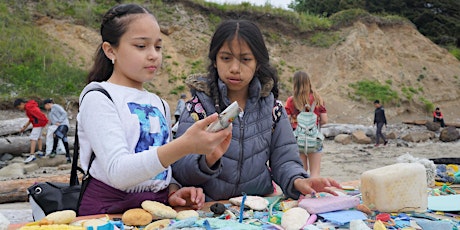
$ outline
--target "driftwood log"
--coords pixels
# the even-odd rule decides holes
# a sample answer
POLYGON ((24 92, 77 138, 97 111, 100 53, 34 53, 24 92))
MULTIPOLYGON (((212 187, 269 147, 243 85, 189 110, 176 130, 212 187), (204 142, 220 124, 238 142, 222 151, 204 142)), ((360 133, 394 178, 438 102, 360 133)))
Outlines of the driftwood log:
MULTIPOLYGON (((27 123, 28 119, 29 118, 16 118, 18 119, 0 120, 0 136, 10 135, 14 134, 18 134, 21 128, 27 123)), ((31 129, 32 127, 33 126, 29 125, 28 129, 31 129)))
POLYGON ((19 155, 23 153, 29 153, 30 151, 30 141, 29 137, 24 135, 25 136, 13 136, 0 138, 0 154, 7 153, 9 153, 13 155, 19 155))
MULTIPOLYGON (((406 124, 417 125, 427 125, 425 124, 429 121, 427 120, 413 120, 411 121, 403 121, 402 123, 406 124)), ((458 128, 460 128, 460 123, 455 123, 445 122, 445 125, 448 126, 452 126, 458 128)))
MULTIPOLYGON (((4 137, 0 138, 0 155, 4 153, 8 153, 17 156, 19 156, 24 153, 29 153, 30 151, 30 140, 28 136, 24 135, 22 136, 14 136, 4 137)), ((69 146, 70 150, 73 150, 74 139, 73 135, 72 137, 68 137, 69 146)), ((46 138, 42 138, 43 144, 43 150, 45 150, 46 138)))
POLYGON ((61 175, 56 175, 44 177, 12 180, 4 181, 0 181, 0 203, 24 202, 28 201, 27 188, 31 186, 35 183, 42 182, 58 182, 69 183, 70 175, 66 174, 61 175))

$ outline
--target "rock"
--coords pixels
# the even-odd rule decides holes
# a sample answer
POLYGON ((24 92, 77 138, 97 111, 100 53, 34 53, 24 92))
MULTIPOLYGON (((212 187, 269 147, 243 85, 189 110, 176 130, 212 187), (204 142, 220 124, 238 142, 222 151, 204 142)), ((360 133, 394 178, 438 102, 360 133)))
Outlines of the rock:
POLYGON ((340 134, 336 136, 335 135, 334 141, 338 143, 340 143, 344 145, 349 144, 352 142, 352 137, 350 135, 346 134, 340 134))
POLYGON ((396 145, 398 147, 411 147, 408 145, 410 144, 406 142, 406 141, 398 139, 396 145))
POLYGON ((10 162, 11 163, 23 163, 25 159, 25 158, 17 156, 18 157, 14 157, 10 162))
POLYGON ((427 120, 416 120, 415 119, 414 124, 419 125, 425 125, 427 122, 427 120))
POLYGON ((14 158, 14 156, 8 153, 4 153, 1 157, 0 160, 3 161, 8 161, 14 158))
POLYGON ((361 130, 358 130, 352 133, 352 139, 355 143, 362 144, 370 144, 371 142, 371 138, 370 138, 367 136, 366 136, 365 132, 361 130))
POLYGON ((459 137, 460 135, 456 128, 452 126, 447 126, 449 127, 444 128, 441 132, 439 139, 444 142, 451 142, 455 141, 460 138, 459 137))
POLYGON ((422 142, 426 141, 435 137, 435 134, 432 132, 412 132, 401 138, 405 141, 412 142, 422 142))
POLYGON ((26 174, 28 174, 35 171, 39 169, 39 167, 37 163, 33 162, 25 165, 24 166, 24 170, 26 174))
POLYGON ((367 134, 365 135, 370 135, 374 132, 372 127, 362 125, 352 124, 347 124, 329 123, 321 127, 321 131, 324 135, 326 137, 334 137, 340 134, 350 134, 354 132, 354 131, 361 130, 367 134))
POLYGON ((429 131, 431 131, 435 132, 439 130, 440 128, 440 123, 437 122, 427 121, 425 125, 429 131))
POLYGON ((458 128, 460 128, 460 123, 448 122, 446 122, 445 125, 448 126, 452 126, 458 128))
POLYGON ((40 167, 56 167, 62 164, 65 164, 66 162, 66 157, 63 155, 57 155, 53 158, 45 157, 36 159, 34 162, 40 167))
POLYGON ((0 169, 0 178, 3 177, 20 177, 24 176, 24 169, 23 164, 18 163, 14 163, 0 169))
POLYGON ((397 134, 395 132, 391 132, 387 134, 386 133, 386 138, 389 139, 396 139, 397 138, 397 134))
POLYGON ((0 212, 0 230, 4 230, 8 229, 9 224, 10 226, 10 221, 2 214, 0 212))

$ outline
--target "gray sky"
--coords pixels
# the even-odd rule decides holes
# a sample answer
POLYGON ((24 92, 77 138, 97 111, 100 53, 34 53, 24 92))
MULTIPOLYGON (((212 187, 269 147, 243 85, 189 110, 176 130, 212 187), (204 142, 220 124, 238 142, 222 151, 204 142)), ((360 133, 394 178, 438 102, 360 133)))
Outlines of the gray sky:
POLYGON ((218 3, 223 4, 223 3, 234 4, 238 4, 242 2, 250 2, 251 4, 258 5, 265 5, 265 3, 269 3, 273 6, 288 9, 288 6, 291 1, 292 3, 292 0, 207 0, 205 1, 218 3))

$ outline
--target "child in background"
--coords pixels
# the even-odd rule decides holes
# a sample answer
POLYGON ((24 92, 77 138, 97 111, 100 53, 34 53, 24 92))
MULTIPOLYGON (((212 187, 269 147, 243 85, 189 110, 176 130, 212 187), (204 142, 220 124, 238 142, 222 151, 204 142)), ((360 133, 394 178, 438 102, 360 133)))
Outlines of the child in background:
POLYGON ((147 9, 136 4, 122 4, 112 8, 104 15, 100 29, 102 41, 97 51, 94 65, 88 76, 88 84, 83 90, 80 96, 80 106, 77 118, 81 165, 84 170, 88 169, 92 152, 95 156, 89 171, 91 179, 83 195, 78 215, 87 215, 103 213, 121 213, 132 208, 139 208, 144 199, 166 203, 172 206, 188 206, 198 209, 204 205, 204 195, 201 188, 189 187, 182 187, 172 177, 170 165, 190 153, 209 154, 227 150, 231 137, 231 127, 215 133, 206 132, 206 127, 217 119, 217 113, 191 127, 182 137, 171 141, 171 119, 168 104, 158 96, 145 90, 143 84, 153 79, 162 62, 162 39, 159 25, 152 13, 147 9), (102 88, 107 91, 111 99, 102 93, 90 89, 102 88))
POLYGON ((433 113, 433 122, 440 122, 441 127, 445 127, 445 123, 444 120, 443 115, 439 107, 436 107, 435 111, 433 113))
MULTIPOLYGON (((287 99, 285 108, 293 130, 295 130, 297 126, 297 115, 302 111, 309 111, 311 110, 310 106, 315 102, 315 108, 313 108, 313 112, 317 115, 317 124, 323 125, 327 123, 327 112, 324 101, 322 98, 314 88, 311 83, 311 80, 307 72, 299 71, 294 74, 293 81, 294 94, 287 99)), ((307 172, 310 168, 310 176, 315 177, 320 176, 321 154, 322 147, 315 152, 306 154, 301 152, 299 155, 302 161, 304 168, 307 172)))
POLYGON ((52 150, 50 154, 50 158, 54 158, 56 156, 56 152, 59 140, 62 140, 66 153, 66 157, 67 163, 71 163, 69 147, 67 135, 69 128, 69 122, 68 118, 67 113, 61 105, 55 104, 53 100, 49 98, 44 100, 43 104, 44 104, 45 109, 49 111, 48 115, 51 126, 52 125, 58 126, 57 127, 53 134, 53 146, 52 150))
POLYGON ((29 136, 30 140, 30 156, 24 160, 24 163, 28 163, 35 160, 37 156, 38 157, 44 156, 42 149, 43 145, 41 135, 42 137, 42 132, 43 128, 47 125, 48 121, 46 115, 42 112, 38 106, 38 103, 34 100, 25 101, 24 99, 20 98, 15 100, 14 107, 20 110, 25 111, 26 115, 29 119, 27 123, 21 128, 19 132, 24 132, 28 128, 31 123, 33 128, 29 136), (38 143, 38 150, 39 151, 35 152, 36 146, 38 143))
POLYGON ((274 189, 272 180, 280 186, 286 196, 296 199, 302 194, 310 194, 314 192, 327 192, 336 194, 330 187, 341 187, 335 180, 317 177, 309 178, 307 173, 303 168, 299 157, 297 144, 284 109, 279 105, 275 105, 278 90, 276 86, 278 79, 276 69, 269 64, 269 55, 261 31, 254 23, 243 20, 229 20, 220 24, 212 37, 208 57, 210 61, 208 68, 208 74, 204 76, 195 75, 187 81, 192 93, 193 98, 187 102, 186 108, 180 118, 177 136, 186 135, 188 131, 197 120, 202 119, 216 112, 221 112, 233 102, 237 101, 242 111, 239 116, 233 122, 233 137, 228 150, 206 155, 193 154, 185 157, 173 164, 173 173, 176 179, 184 185, 203 187, 207 200, 225 200, 242 194, 263 196, 273 193, 274 189), (280 120, 274 124, 272 113, 276 107, 281 113, 280 120))

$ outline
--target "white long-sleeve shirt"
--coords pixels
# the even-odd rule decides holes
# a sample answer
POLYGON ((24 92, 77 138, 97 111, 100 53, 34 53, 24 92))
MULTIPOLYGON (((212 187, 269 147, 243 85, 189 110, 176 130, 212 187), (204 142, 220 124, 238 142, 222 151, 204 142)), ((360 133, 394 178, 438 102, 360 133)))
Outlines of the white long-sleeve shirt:
POLYGON ((157 148, 171 140, 172 135, 169 127, 171 122, 169 105, 156 95, 147 91, 121 86, 106 82, 99 83, 93 82, 85 87, 80 96, 80 108, 77 116, 80 147, 80 158, 83 169, 87 170, 91 154, 94 150, 96 157, 91 166, 90 171, 91 176, 115 188, 129 192, 151 191, 156 192, 167 187, 172 179, 171 167, 164 168, 158 158, 157 148), (101 87, 108 91, 113 101, 101 92, 92 91, 84 95, 88 90, 101 87))

